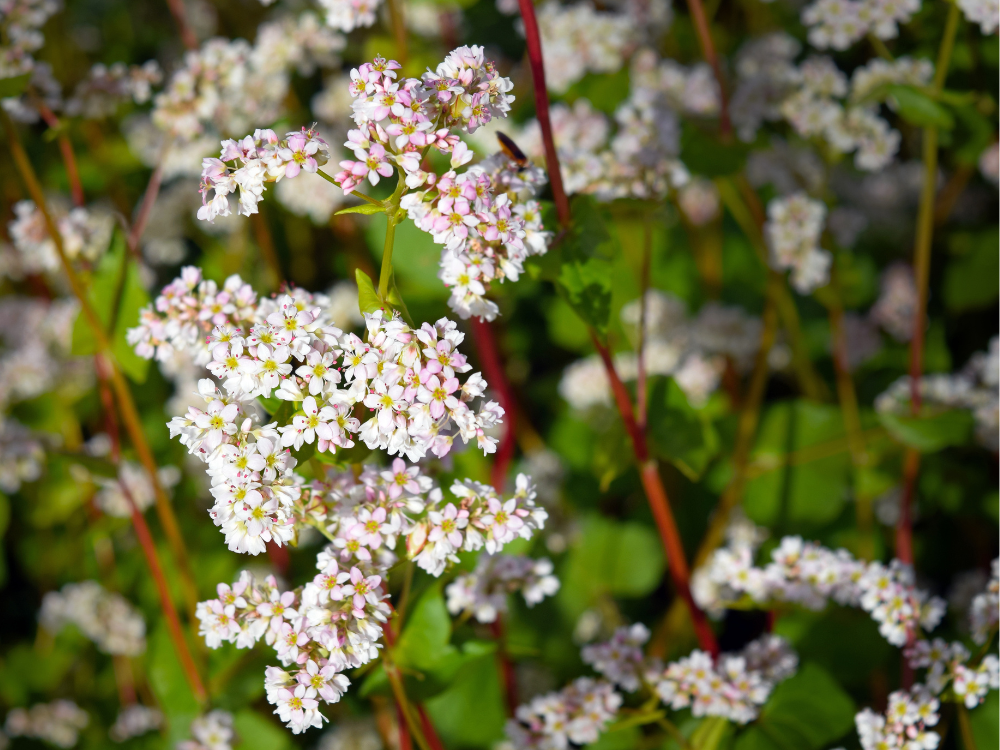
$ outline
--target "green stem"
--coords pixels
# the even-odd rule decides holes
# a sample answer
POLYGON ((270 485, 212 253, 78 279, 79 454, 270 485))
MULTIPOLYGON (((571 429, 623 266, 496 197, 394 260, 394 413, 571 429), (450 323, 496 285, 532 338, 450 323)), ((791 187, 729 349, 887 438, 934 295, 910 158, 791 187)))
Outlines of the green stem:
POLYGON ((977 750, 968 710, 962 703, 956 704, 958 722, 962 740, 966 750, 977 750))
MULTIPOLYGON (((383 202, 365 194, 355 190, 348 194, 360 198, 370 204, 375 205, 382 206, 383 202)), ((316 174, 332 184, 336 185, 338 188, 340 185, 333 177, 321 170, 318 170, 316 174)))
POLYGON ((389 284, 392 277, 392 256, 394 245, 395 229, 400 220, 399 216, 401 199, 406 190, 405 180, 401 172, 397 172, 398 176, 397 186, 391 197, 384 202, 387 218, 387 227, 380 274, 378 293, 381 300, 385 302, 388 298, 389 284))

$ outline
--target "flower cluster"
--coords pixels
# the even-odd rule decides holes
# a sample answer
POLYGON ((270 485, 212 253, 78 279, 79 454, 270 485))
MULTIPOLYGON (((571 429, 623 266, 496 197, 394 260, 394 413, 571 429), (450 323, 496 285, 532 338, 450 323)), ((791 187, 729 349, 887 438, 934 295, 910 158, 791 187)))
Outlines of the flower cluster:
POLYGON ((72 701, 66 700, 58 700, 51 703, 36 704, 27 709, 23 708, 13 708, 7 715, 4 727, 6 734, 11 737, 24 737, 41 740, 61 748, 70 748, 76 745, 81 731, 89 725, 89 715, 72 701))
POLYGON ((162 72, 156 60, 151 60, 142 65, 127 66, 123 63, 114 63, 110 67, 99 63, 93 66, 84 79, 77 85, 71 98, 66 102, 65 109, 67 115, 78 116, 88 119, 98 119, 113 116, 122 102, 132 100, 138 105, 149 101, 152 95, 152 87, 159 84, 162 79, 162 72))
POLYGON ((59 592, 48 592, 43 599, 39 619, 43 627, 51 633, 56 634, 68 624, 74 625, 103 652, 115 655, 136 656, 145 650, 145 623, 140 613, 136 611, 128 601, 118 594, 106 591, 95 580, 65 585, 59 592))
MULTIPOLYGON (((658 199, 689 182, 689 173, 678 157, 680 149, 680 114, 701 119, 716 114, 719 108, 718 87, 709 67, 703 64, 687 68, 669 59, 661 59, 652 50, 644 49, 634 55, 630 71, 630 95, 615 111, 616 132, 611 136, 611 124, 606 116, 594 110, 586 99, 578 99, 571 108, 559 103, 553 106, 551 115, 564 185, 568 193, 592 193, 598 200, 609 201, 619 198, 658 199)), ((532 120, 521 137, 526 153, 536 159, 544 157, 540 128, 532 120)))
POLYGON ((654 680, 656 692, 660 699, 674 710, 689 708, 694 716, 719 716, 742 725, 755 719, 776 684, 794 674, 799 660, 782 639, 776 636, 766 636, 752 642, 739 654, 724 654, 714 664, 710 654, 697 649, 686 657, 668 665, 659 676, 652 675, 646 679, 654 680))
POLYGON ((984 644, 996 629, 1000 620, 1000 559, 995 559, 991 565, 991 575, 985 591, 977 595, 972 601, 969 614, 971 631, 973 640, 979 644, 984 644))
POLYGON ((754 567, 753 560, 755 544, 739 543, 716 551, 710 561, 693 575, 693 593, 700 606, 717 614, 725 605, 743 599, 760 606, 780 602, 794 603, 813 609, 822 609, 830 598, 843 605, 862 607, 878 623, 880 632, 892 645, 903 646, 911 634, 915 635, 922 629, 930 631, 941 621, 945 607, 944 601, 915 587, 913 569, 894 559, 888 567, 878 562, 866 563, 856 560, 845 550, 834 551, 796 537, 785 537, 772 553, 772 561, 764 568, 754 567))
POLYGON ((56 0, 3 0, 0 4, 0 46, 0 78, 14 77, 31 71, 36 63, 30 54, 42 47, 44 40, 41 29, 49 18, 59 9, 60 3, 56 0))
POLYGON ((869 33, 882 40, 895 38, 898 34, 898 25, 907 23, 920 8, 921 0, 816 0, 802 11, 802 22, 810 28, 808 37, 810 44, 819 49, 832 48, 838 50, 845 50, 869 33))
MULTIPOLYGON (((95 505, 105 514, 120 518, 131 518, 133 505, 141 513, 153 505, 155 498, 154 487, 145 468, 138 464, 127 460, 120 462, 118 477, 93 476, 94 481, 101 487, 94 498, 95 505)), ((173 486, 179 479, 179 473, 176 467, 168 466, 159 469, 157 475, 161 485, 167 487, 173 486)))
POLYGON ((121 743, 133 738, 161 728, 164 718, 162 712, 157 709, 137 704, 132 704, 122 708, 109 731, 109 737, 115 742, 121 743))
MULTIPOLYGON (((937 410, 952 409, 967 409, 972 412, 976 426, 976 437, 982 445, 993 451, 997 451, 1000 422, 1000 395, 997 388, 1000 383, 1000 338, 991 339, 989 351, 975 354, 962 370, 953 374, 931 374, 922 376, 918 385, 924 407, 937 410)), ((903 376, 875 399, 875 410, 881 413, 900 414, 909 413, 912 384, 909 376, 903 376)))
POLYGON ((374 25, 376 19, 376 15, 382 0, 318 0, 319 5, 326 11, 326 23, 331 27, 347 33, 357 28, 368 27, 374 25))
POLYGON ((559 581, 553 574, 553 565, 547 558, 535 559, 525 556, 484 554, 479 557, 476 569, 471 573, 459 576, 446 587, 447 609, 452 615, 469 614, 482 623, 493 623, 501 613, 507 612, 507 596, 519 591, 530 608, 548 596, 553 596, 559 589, 559 581))
POLYGON ((41 476, 45 458, 45 443, 42 437, 12 418, 0 418, 0 490, 7 492, 16 492, 24 482, 33 482, 41 476))
POLYGON ((855 722, 863 750, 877 750, 890 747, 936 748, 940 741, 939 735, 928 729, 938 724, 940 703, 923 685, 916 685, 908 691, 895 691, 889 697, 889 706, 884 716, 876 713, 870 709, 865 709, 856 716, 855 722))
POLYGON ((581 650, 582 661, 626 691, 631 693, 639 689, 646 669, 646 661, 642 648, 649 638, 650 634, 647 628, 639 622, 629 627, 618 628, 608 641, 586 646, 581 650))
POLYGON ((231 750, 235 743, 233 727, 233 716, 228 712, 221 710, 214 710, 191 721, 190 732, 192 739, 180 743, 176 746, 176 750, 231 750))
POLYGON ((819 247, 826 211, 824 204, 810 198, 802 192, 789 196, 772 200, 767 207, 768 218, 764 230, 771 253, 770 260, 771 266, 777 270, 791 270, 790 280, 795 290, 805 294, 828 283, 832 255, 819 247))
POLYGON ((981 704, 985 699, 989 690, 1000 688, 1000 660, 993 654, 986 655, 977 665, 971 661, 969 651, 959 642, 948 643, 941 638, 919 641, 905 650, 905 656, 912 669, 927 669, 925 679, 927 688, 935 695, 940 695, 950 686, 955 699, 971 709, 981 704))
POLYGON ((897 341, 905 342, 911 339, 913 332, 913 312, 918 302, 916 285, 912 268, 904 263, 896 262, 884 270, 880 282, 880 295, 870 311, 870 318, 897 341))
POLYGON ((514 719, 508 721, 506 729, 508 738, 517 749, 534 748, 541 750, 565 750, 571 742, 575 745, 586 745, 596 742, 609 723, 615 718, 622 703, 622 697, 608 681, 579 678, 559 692, 548 693, 534 698, 530 703, 518 707, 514 719))
MULTIPOLYGON (((4 274, 20 280, 25 275, 58 272, 61 268, 56 246, 49 234, 43 215, 31 200, 23 200, 14 205, 15 219, 7 226, 11 239, 18 253, 18 257, 5 264, 4 274)), ((99 259, 109 246, 114 225, 113 217, 105 211, 80 208, 62 210, 58 203, 50 205, 54 221, 61 236, 63 248, 69 260, 93 263, 99 259)))
POLYGON ((216 217, 230 215, 229 195, 239 191, 239 213, 248 216, 258 212, 257 205, 262 198, 266 182, 276 182, 284 178, 292 179, 304 171, 314 173, 329 160, 329 146, 314 130, 304 128, 299 132, 290 132, 282 140, 270 129, 260 129, 240 140, 224 140, 219 158, 205 158, 203 162, 201 190, 203 205, 198 212, 198 219, 212 222, 216 217))

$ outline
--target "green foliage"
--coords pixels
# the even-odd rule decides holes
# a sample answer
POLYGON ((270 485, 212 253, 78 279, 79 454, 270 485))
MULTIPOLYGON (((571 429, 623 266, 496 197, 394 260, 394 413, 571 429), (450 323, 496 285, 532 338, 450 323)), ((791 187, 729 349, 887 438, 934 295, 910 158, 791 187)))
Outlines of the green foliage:
POLYGON ((289 732, 284 728, 259 713, 249 710, 244 710, 235 714, 233 718, 233 727, 239 738, 238 750, 284 750, 293 746, 289 732))
POLYGON ((615 244, 608 230, 602 211, 591 197, 575 196, 571 204, 573 225, 561 242, 559 250, 561 264, 555 278, 559 292, 580 317, 602 335, 607 329, 611 307, 611 273, 615 244))
POLYGON ((382 308, 383 306, 370 277, 360 269, 357 269, 355 273, 359 292, 359 308, 361 313, 373 313, 382 308))
POLYGON ((681 158, 689 169, 698 174, 711 178, 722 177, 737 173, 743 168, 749 151, 749 146, 741 142, 724 142, 719 138, 709 135, 689 123, 684 123, 681 139, 681 158))
MULTIPOLYGON (((120 231, 115 233, 111 248, 101 259, 87 287, 88 299, 103 324, 111 344, 112 353, 126 375, 137 383, 145 382, 150 362, 138 356, 131 345, 126 342, 126 331, 138 324, 140 310, 151 302, 139 276, 139 270, 126 248, 124 235, 120 231)), ((96 353, 98 349, 97 340, 82 310, 74 323, 72 335, 72 354, 77 355, 88 355, 96 353)))
POLYGON ((963 312, 986 307, 996 302, 1000 288, 997 280, 1000 275, 1000 254, 996 251, 1000 243, 1000 232, 995 228, 980 233, 956 235, 951 243, 952 252, 962 252, 959 256, 950 262, 946 268, 943 291, 945 304, 952 312, 963 312))
POLYGON ((0 78, 0 98, 17 97, 21 95, 25 90, 32 76, 31 72, 19 75, 0 78))
POLYGON ((753 455, 753 463, 767 469, 747 483, 744 507, 749 517, 759 524, 770 526, 779 525, 785 532, 795 528, 815 528, 834 519, 840 512, 846 498, 850 476, 850 460, 844 448, 829 455, 806 461, 808 449, 845 438, 842 416, 836 407, 802 400, 781 402, 769 407, 763 414, 753 455), (785 455, 796 453, 804 460, 800 463, 788 462, 785 455))
POLYGON ((157 628, 150 636, 148 642, 148 660, 147 675, 150 686, 167 721, 169 730, 168 746, 172 746, 187 737, 189 724, 200 712, 200 707, 192 694, 179 661, 165 622, 161 622, 157 628))
POLYGON ((938 451, 950 446, 961 445, 968 441, 974 425, 973 417, 968 410, 960 409, 940 411, 925 407, 920 415, 915 417, 885 412, 878 413, 879 420, 895 439, 907 446, 926 453, 938 451))
POLYGON ((703 475, 710 462, 718 453, 720 446, 718 434, 705 414, 691 407, 684 394, 673 379, 657 379, 650 390, 648 422, 651 441, 651 449, 660 457, 671 462, 691 480, 696 481, 703 475))
POLYGON ((813 664, 807 663, 801 666, 797 674, 777 686, 755 722, 737 737, 733 750, 817 750, 842 737, 852 728, 856 709, 852 700, 823 669, 813 664))
POLYGON ((954 119, 948 109, 923 92, 912 86, 897 84, 887 86, 887 100, 890 106, 907 122, 918 127, 933 127, 949 131, 954 125, 954 119))

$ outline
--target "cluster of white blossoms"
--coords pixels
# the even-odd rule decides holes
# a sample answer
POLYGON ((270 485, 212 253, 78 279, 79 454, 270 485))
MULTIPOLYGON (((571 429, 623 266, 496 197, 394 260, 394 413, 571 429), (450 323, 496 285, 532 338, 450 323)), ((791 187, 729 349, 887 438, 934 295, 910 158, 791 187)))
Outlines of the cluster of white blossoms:
POLYGON ((304 171, 314 173, 329 160, 329 146, 314 130, 304 128, 298 132, 289 132, 282 140, 270 129, 259 129, 241 140, 223 140, 220 158, 204 158, 201 179, 202 206, 198 212, 198 219, 212 222, 216 217, 231 215, 229 196, 239 191, 239 214, 248 216, 258 212, 258 202, 262 199, 266 182, 277 182, 284 178, 292 179, 304 171))
POLYGON ((645 678, 653 684, 660 699, 674 710, 690 708, 693 716, 719 716, 742 725, 754 720, 776 685, 794 674, 798 665, 798 658, 782 638, 770 635, 751 642, 741 652, 721 655, 716 664, 707 652, 696 650, 688 656, 668 665, 662 674, 651 673, 645 678))
POLYGON ((145 623, 140 613, 121 595, 105 590, 97 581, 84 581, 65 585, 60 591, 48 592, 43 599, 39 617, 41 625, 52 634, 56 634, 68 624, 74 625, 103 652, 114 655, 135 656, 145 651, 145 623))
POLYGON ((886 268, 880 279, 880 295, 870 311, 870 319, 899 342, 907 342, 913 337, 913 313, 918 301, 916 285, 912 268, 905 263, 896 262, 886 268))
POLYGON ((790 196, 772 199, 767 207, 767 220, 764 231, 770 251, 770 265, 778 271, 791 270, 790 279, 792 285, 799 293, 806 294, 828 283, 832 256, 830 252, 819 247, 826 214, 826 207, 822 202, 812 199, 800 192, 790 196))
MULTIPOLYGON (((60 272, 61 267, 56 247, 48 232, 43 215, 31 200, 22 200, 14 205, 15 219, 8 224, 8 232, 18 256, 13 257, 7 252, 3 265, 3 274, 20 281, 25 275, 60 272)), ((58 201, 47 204, 61 236, 63 248, 69 260, 93 263, 101 257, 109 246, 114 226, 114 219, 110 213, 102 209, 72 208, 67 210, 58 201)))
POLYGON ((981 704, 991 689, 996 690, 1000 685, 1000 660, 993 654, 985 655, 978 664, 970 660, 970 653, 961 642, 948 643, 941 638, 931 640, 921 640, 905 650, 905 656, 912 669, 927 669, 925 677, 926 687, 933 695, 942 695, 949 686, 955 699, 971 709, 981 704))
MULTIPOLYGON (((616 128, 613 136, 609 118, 593 109, 587 99, 577 99, 572 106, 556 103, 551 110, 552 126, 566 192, 593 194, 599 201, 611 201, 620 198, 658 199, 687 184, 690 175, 678 157, 680 150, 680 115, 703 119, 716 115, 719 108, 718 86, 709 67, 704 63, 687 68, 669 59, 662 59, 650 49, 642 49, 633 56, 630 71, 630 95, 615 111, 616 128)), ((538 121, 531 121, 519 137, 528 155, 540 161, 545 156, 538 121)))
POLYGON ((649 630, 639 622, 630 626, 617 628, 609 640, 584 646, 581 651, 581 658, 583 662, 627 692, 635 692, 640 688, 647 668, 643 647, 650 637, 649 630))
POLYGON ((89 715, 74 702, 67 700, 59 700, 49 703, 36 704, 27 709, 19 707, 11 709, 7 715, 4 727, 5 734, 11 737, 24 737, 39 740, 61 748, 71 748, 77 744, 80 731, 86 728, 89 723, 89 715))
POLYGON ((984 644, 993 632, 997 629, 1000 616, 1000 559, 996 559, 991 566, 991 575, 985 591, 977 595, 972 601, 969 613, 972 638, 977 644, 984 644))
POLYGON ((60 3, 56 0, 0 0, 0 70, 0 79, 17 76, 31 71, 36 63, 30 54, 42 47, 44 40, 41 29, 49 18, 59 10, 60 3))
POLYGON ((903 646, 910 634, 933 630, 944 616, 945 602, 916 587, 912 568, 894 559, 887 567, 879 562, 866 563, 856 559, 843 549, 835 551, 790 535, 771 553, 772 561, 764 567, 756 567, 753 562, 756 544, 752 541, 738 540, 716 551, 706 565, 696 571, 692 578, 692 592, 699 605, 711 614, 719 615, 729 603, 743 602, 764 607, 782 603, 791 603, 818 610, 824 608, 831 599, 842 605, 861 607, 879 624, 879 631, 892 645, 903 646))
POLYGON ((156 60, 151 60, 141 65, 128 66, 120 62, 109 66, 99 63, 94 65, 83 80, 78 83, 71 98, 66 103, 64 108, 67 115, 82 117, 86 119, 98 119, 114 115, 121 103, 130 100, 138 104, 143 104, 149 101, 152 95, 152 87, 159 84, 162 79, 162 72, 156 60))
POLYGON ((506 731, 508 739, 517 750, 564 750, 571 745, 587 745, 596 742, 601 734, 616 717, 622 702, 622 697, 608 681, 580 677, 560 691, 537 696, 530 703, 519 706, 515 714, 515 718, 508 721, 506 731))
MULTIPOLYGON (((974 417, 976 438, 984 446, 993 451, 997 451, 1000 422, 1000 338, 994 337, 990 342, 989 351, 976 353, 961 371, 953 374, 929 374, 921 376, 919 386, 922 406, 934 410, 957 409, 968 409, 974 417)), ((877 397, 874 404, 876 411, 881 413, 908 414, 911 408, 910 402, 912 386, 909 376, 903 376, 877 397)))
POLYGON ((228 712, 221 710, 214 710, 204 715, 199 717, 192 721, 189 729, 192 739, 181 742, 177 745, 175 750, 231 750, 236 741, 233 725, 233 716, 228 712))
POLYGON ((317 0, 318 4, 326 11, 326 23, 331 27, 347 33, 357 28, 370 27, 375 23, 377 12, 381 4, 381 0, 317 0))
POLYGON ((554 93, 562 94, 588 73, 614 73, 622 68, 630 51, 635 45, 640 31, 628 15, 597 11, 592 3, 587 0, 564 6, 555 0, 548 0, 537 8, 536 13, 541 38, 547 88, 554 93))
POLYGON ((967 20, 971 23, 980 25, 981 31, 984 35, 991 35, 995 33, 1000 22, 1000 2, 996 0, 957 0, 958 5, 967 20))
MULTIPOLYGON (((759 346, 761 328, 760 319, 747 315, 742 309, 712 302, 705 304, 694 317, 689 317, 684 302, 675 296, 656 290, 649 290, 646 295, 646 326, 643 349, 643 358, 647 376, 672 376, 694 407, 701 407, 718 386, 728 360, 739 374, 751 369, 759 346)), ((602 361, 596 354, 567 366, 559 385, 560 395, 576 410, 583 411, 596 407, 612 405, 610 386, 602 361)), ((617 374, 625 381, 636 380, 638 373, 638 356, 634 351, 616 354, 614 361, 617 374)), ((640 299, 624 305, 621 312, 622 323, 633 341, 637 343, 641 308, 640 299)))
POLYGON ((548 558, 534 559, 526 556, 481 554, 476 569, 471 573, 458 576, 446 589, 448 611, 453 615, 465 614, 482 623, 492 623, 507 610, 507 596, 520 591, 528 607, 532 607, 547 597, 554 596, 560 585, 559 581, 553 574, 553 564, 548 558))
POLYGON ((273 122, 279 115, 290 84, 290 71, 296 69, 308 74, 316 66, 331 67, 337 63, 339 53, 345 46, 344 36, 323 26, 313 14, 306 13, 297 18, 287 18, 261 25, 254 46, 244 40, 210 39, 199 49, 186 52, 182 66, 172 76, 165 89, 154 97, 152 120, 160 129, 183 145, 207 131, 230 135, 246 132, 259 123, 273 122))
POLYGON ((831 48, 843 51, 870 33, 882 40, 895 38, 898 34, 898 25, 907 23, 921 7, 921 0, 815 0, 801 14, 802 21, 809 29, 808 37, 810 44, 819 49, 831 48))
POLYGON ((899 690, 890 694, 888 707, 884 715, 876 713, 870 709, 865 709, 856 715, 855 723, 863 750, 880 750, 884 748, 915 748, 932 750, 939 746, 940 736, 929 729, 939 722, 940 701, 922 685, 915 685, 909 691, 899 690))
MULTIPOLYGON (((303 488, 295 510, 296 522, 319 528, 331 542, 317 555, 317 575, 302 587, 282 592, 273 577, 259 583, 246 571, 233 586, 218 585, 219 598, 198 604, 200 631, 212 649, 226 642, 248 649, 262 638, 274 648, 285 669, 269 667, 265 682, 269 699, 282 719, 295 733, 323 724, 318 702, 336 703, 351 683, 343 672, 378 658, 382 628, 390 613, 384 577, 400 553, 434 576, 440 576, 449 563, 457 562, 457 552, 483 549, 492 554, 517 537, 528 538, 545 523, 546 512, 534 505, 534 491, 525 475, 518 475, 516 493, 506 501, 491 488, 469 480, 455 482, 450 491, 453 503, 417 468, 397 459, 387 471, 367 466, 356 479, 354 473, 328 471, 324 477, 303 488)), ((537 584, 543 591, 552 591, 552 584, 537 584)))
POLYGON ((134 703, 121 709, 113 725, 109 730, 109 738, 118 743, 124 742, 132 738, 160 729, 163 725, 164 719, 162 712, 157 709, 134 703))
POLYGON ((395 80, 399 63, 378 58, 352 71, 350 87, 355 128, 349 131, 345 146, 353 152, 355 160, 343 160, 336 181, 350 194, 365 178, 373 185, 395 173, 406 184, 398 186, 402 207, 420 230, 430 233, 436 243, 443 245, 439 276, 451 291, 450 306, 463 320, 473 316, 493 320, 498 313, 497 305, 485 297, 492 283, 519 279, 527 256, 545 253, 550 234, 543 231, 539 204, 532 198, 546 178, 538 168, 527 168, 501 153, 461 172, 456 171, 475 157, 458 133, 470 134, 494 118, 505 117, 514 99, 510 80, 498 74, 492 62, 484 59, 482 46, 455 48, 433 72, 429 70, 419 79, 395 80), (430 148, 449 157, 449 170, 440 175, 430 170, 424 159, 430 148))

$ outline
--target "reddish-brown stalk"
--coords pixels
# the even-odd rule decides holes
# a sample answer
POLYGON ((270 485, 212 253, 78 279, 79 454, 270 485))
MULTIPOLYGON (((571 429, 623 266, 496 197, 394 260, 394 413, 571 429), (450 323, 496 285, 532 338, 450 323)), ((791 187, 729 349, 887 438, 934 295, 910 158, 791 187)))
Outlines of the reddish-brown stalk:
POLYGON ((729 118, 727 89, 719 58, 712 39, 708 19, 705 13, 701 0, 686 0, 703 55, 711 67, 718 84, 720 97, 720 128, 722 135, 728 138, 731 134, 731 123, 729 118))
POLYGON ((430 750, 444 750, 444 747, 440 739, 439 739, 428 715, 422 704, 416 704, 416 709, 421 722, 421 725, 428 743, 430 750))
POLYGON ((532 75, 537 118, 542 132, 546 163, 559 223, 565 229, 571 224, 571 216, 569 202, 562 183, 561 173, 551 125, 549 101, 547 92, 540 34, 532 0, 518 0, 524 26, 527 51, 532 75))
POLYGON ((82 208, 85 204, 85 197, 72 144, 67 134, 59 130, 61 123, 59 119, 47 106, 40 102, 36 102, 39 113, 49 128, 59 133, 58 142, 66 170, 69 185, 74 206, 82 208))
POLYGON ((639 429, 634 416, 631 398, 626 387, 617 374, 610 352, 592 330, 592 340, 601 358, 608 376, 615 401, 626 430, 630 437, 644 489, 667 555, 669 572, 676 591, 687 607, 697 637, 702 648, 717 657, 719 648, 706 616, 694 600, 690 588, 690 574, 683 546, 663 483, 659 473, 657 461, 649 455, 645 433, 639 429))
POLYGON ((195 50, 198 46, 198 40, 193 30, 188 21, 186 10, 183 0, 166 0, 169 9, 178 27, 182 43, 189 50, 195 50))
POLYGON ((517 406, 513 391, 502 363, 496 338, 491 324, 477 317, 472 317, 473 337, 477 347, 487 383, 496 391, 500 404, 504 410, 504 430, 491 471, 491 483, 498 492, 503 492, 507 473, 514 456, 516 445, 516 424, 517 406))
MULTIPOLYGON (((607 348, 600 341, 592 328, 591 336, 604 364, 621 417, 630 436, 645 492, 658 527, 667 554, 671 577, 678 594, 687 605, 699 644, 714 656, 719 654, 717 642, 705 615, 693 600, 689 583, 690 576, 682 544, 655 459, 650 459, 644 432, 638 428, 631 399, 616 371, 607 348)), ((572 224, 569 202, 562 183, 559 163, 552 132, 540 36, 532 0, 519 0, 533 80, 537 117, 542 133, 550 182, 560 226, 564 232, 572 224)))
MULTIPOLYGON (((146 225, 150 217, 161 187, 163 170, 162 168, 163 156, 161 156, 160 162, 155 168, 152 173, 136 216, 127 238, 128 249, 137 260, 141 259, 139 244, 146 225)), ((163 151, 164 156, 166 152, 166 146, 163 151)))

